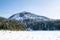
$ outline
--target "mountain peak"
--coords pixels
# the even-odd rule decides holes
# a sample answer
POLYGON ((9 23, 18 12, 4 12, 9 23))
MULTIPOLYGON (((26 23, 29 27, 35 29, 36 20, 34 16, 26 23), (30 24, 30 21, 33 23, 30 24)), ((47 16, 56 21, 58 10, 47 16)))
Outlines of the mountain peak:
POLYGON ((18 13, 11 16, 10 19, 17 19, 15 20, 20 19, 18 20, 24 19, 22 20, 26 19, 30 19, 28 18, 32 19, 31 18, 33 19, 40 20, 45 20, 46 18, 46 20, 50 19, 44 16, 37 15, 29 12, 24 11, 19 13, 18 13))

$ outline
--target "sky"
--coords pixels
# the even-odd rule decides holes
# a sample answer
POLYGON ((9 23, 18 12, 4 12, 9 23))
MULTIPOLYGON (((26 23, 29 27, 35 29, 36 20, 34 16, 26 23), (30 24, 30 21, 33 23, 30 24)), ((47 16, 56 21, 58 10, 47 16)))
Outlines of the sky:
POLYGON ((33 13, 33 14, 45 16, 49 18, 56 19, 60 19, 60 0, 0 0, 0 17, 2 17, 9 18, 11 15, 22 12, 24 11, 33 13))

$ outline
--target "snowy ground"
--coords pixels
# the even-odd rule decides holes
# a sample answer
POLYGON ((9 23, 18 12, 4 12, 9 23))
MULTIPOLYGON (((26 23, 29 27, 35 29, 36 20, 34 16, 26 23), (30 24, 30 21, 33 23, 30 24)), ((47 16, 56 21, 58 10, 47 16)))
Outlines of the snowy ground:
POLYGON ((1 30, 0 33, 0 40, 60 40, 60 31, 5 31, 1 30))

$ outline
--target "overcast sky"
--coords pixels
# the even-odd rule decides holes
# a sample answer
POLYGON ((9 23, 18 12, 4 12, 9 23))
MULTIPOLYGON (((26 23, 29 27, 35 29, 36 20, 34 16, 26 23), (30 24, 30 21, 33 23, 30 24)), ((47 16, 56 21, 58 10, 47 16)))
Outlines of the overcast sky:
POLYGON ((60 19, 60 0, 0 0, 0 16, 8 18, 9 17, 14 14, 24 11, 30 12, 38 15, 42 15, 50 18, 56 19, 60 19))

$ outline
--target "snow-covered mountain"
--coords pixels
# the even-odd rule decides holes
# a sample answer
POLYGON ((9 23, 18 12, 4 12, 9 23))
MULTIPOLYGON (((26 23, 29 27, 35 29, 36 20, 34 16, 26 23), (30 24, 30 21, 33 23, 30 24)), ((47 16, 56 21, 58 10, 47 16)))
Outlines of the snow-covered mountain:
POLYGON ((36 15, 29 12, 24 12, 26 11, 19 13, 15 14, 8 18, 11 19, 18 20, 20 22, 25 24, 26 28, 26 30, 32 30, 32 27, 31 29, 32 25, 35 25, 34 24, 34 22, 37 21, 41 21, 50 20, 50 19, 44 16, 36 15), (33 24, 31 25, 29 24, 33 24))
POLYGON ((44 16, 41 16, 33 14, 32 13, 23 11, 23 12, 15 14, 10 17, 10 19, 14 19, 23 21, 24 19, 28 19, 28 18, 32 19, 41 20, 48 20, 50 19, 44 16))

